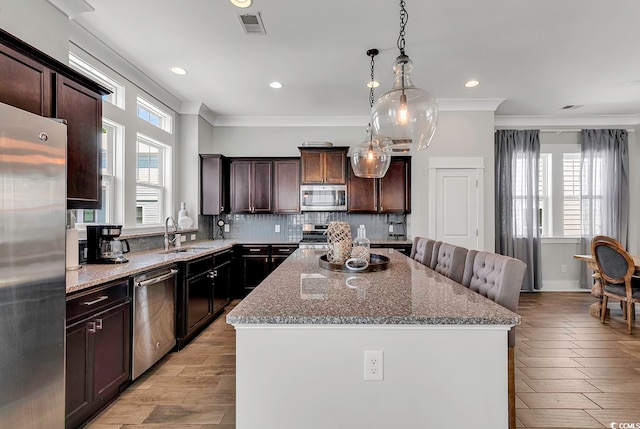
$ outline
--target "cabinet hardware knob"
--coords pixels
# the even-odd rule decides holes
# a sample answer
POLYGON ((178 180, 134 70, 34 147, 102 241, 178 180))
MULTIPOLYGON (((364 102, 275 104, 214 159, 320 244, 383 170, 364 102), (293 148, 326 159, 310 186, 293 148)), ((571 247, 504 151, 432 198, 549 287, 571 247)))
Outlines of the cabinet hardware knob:
POLYGON ((103 319, 96 319, 96 330, 102 330, 103 328, 103 319))
POLYGON ((96 323, 95 321, 92 321, 88 322, 88 327, 87 331, 90 333, 96 333, 96 323))

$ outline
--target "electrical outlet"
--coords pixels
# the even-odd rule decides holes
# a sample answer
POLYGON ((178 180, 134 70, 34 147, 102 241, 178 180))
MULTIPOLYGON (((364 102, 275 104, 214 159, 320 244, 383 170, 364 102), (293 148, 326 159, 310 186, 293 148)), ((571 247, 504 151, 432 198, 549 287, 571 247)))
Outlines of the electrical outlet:
POLYGON ((278 233, 280 232, 280 225, 275 225, 275 232, 278 233))
POLYGON ((566 273, 567 271, 567 265, 561 265, 561 271, 562 273, 566 273))
POLYGON ((182 242, 186 242, 186 237, 187 239, 186 235, 181 235, 180 237, 180 241, 182 242))
POLYGON ((369 381, 382 381, 384 372, 383 369, 384 368, 383 361, 383 351, 364 351, 364 380, 369 381))
POLYGON ((393 231, 393 225, 389 225, 389 232, 392 233, 393 231))
POLYGON ((229 232, 230 230, 230 228, 228 224, 225 224, 224 226, 224 230, 225 232, 229 232))
POLYGON ((191 234, 190 239, 192 241, 196 240, 196 234, 191 234))

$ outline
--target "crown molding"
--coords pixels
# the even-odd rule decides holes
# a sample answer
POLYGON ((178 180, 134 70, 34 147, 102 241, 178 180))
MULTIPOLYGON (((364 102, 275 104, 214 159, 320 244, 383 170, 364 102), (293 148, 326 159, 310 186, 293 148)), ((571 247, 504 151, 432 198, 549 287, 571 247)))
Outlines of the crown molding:
MULTIPOLYGON (((356 126, 361 127, 368 123, 370 118, 366 116, 275 116, 271 117, 261 116, 218 116, 215 120, 214 126, 243 127, 299 127, 320 126, 324 127, 329 126, 356 126)), ((438 103, 439 111, 495 111, 497 108, 505 99, 437 99, 438 103)))
POLYGON ((596 115, 588 116, 496 116, 494 123, 496 128, 515 127, 580 127, 584 128, 603 127, 631 127, 640 125, 640 115, 596 115))
POLYGON ((209 109, 206 105, 202 103, 193 102, 185 102, 181 105, 179 113, 182 114, 187 114, 198 115, 204 119, 213 126, 216 123, 217 115, 209 109))
POLYGON ((84 0, 46 0, 51 4, 66 15, 69 19, 73 19, 82 13, 96 11, 93 7, 84 0))

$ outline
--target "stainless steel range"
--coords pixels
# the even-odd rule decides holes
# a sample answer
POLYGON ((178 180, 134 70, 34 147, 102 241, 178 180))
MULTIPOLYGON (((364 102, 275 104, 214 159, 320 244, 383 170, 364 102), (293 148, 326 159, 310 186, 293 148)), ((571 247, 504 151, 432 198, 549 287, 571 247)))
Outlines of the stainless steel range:
POLYGON ((299 244, 299 248, 304 249, 313 249, 328 250, 328 245, 326 232, 328 227, 327 224, 303 224, 302 239, 299 244))

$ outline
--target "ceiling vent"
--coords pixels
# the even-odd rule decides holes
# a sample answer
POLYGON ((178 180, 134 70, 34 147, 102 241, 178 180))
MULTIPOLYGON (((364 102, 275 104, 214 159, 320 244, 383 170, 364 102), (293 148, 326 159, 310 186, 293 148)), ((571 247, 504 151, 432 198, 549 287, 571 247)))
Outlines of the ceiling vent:
POLYGON ((259 12, 256 14, 244 14, 238 15, 240 21, 245 34, 256 35, 267 35, 259 12))
POLYGON ((566 105, 562 107, 561 110, 570 110, 577 109, 583 107, 583 105, 566 105))

